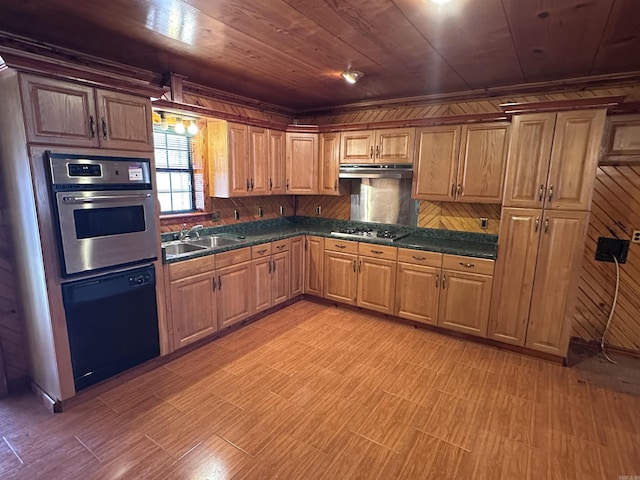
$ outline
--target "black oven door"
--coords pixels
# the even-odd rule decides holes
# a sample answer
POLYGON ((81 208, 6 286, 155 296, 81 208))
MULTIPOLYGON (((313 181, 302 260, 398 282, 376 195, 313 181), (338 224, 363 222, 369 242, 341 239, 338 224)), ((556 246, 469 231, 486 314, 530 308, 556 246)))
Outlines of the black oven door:
POLYGON ((63 276, 153 260, 157 258, 156 220, 154 214, 154 199, 149 190, 122 190, 120 191, 95 191, 59 192, 55 193, 57 210, 58 230, 61 246, 63 269, 63 276))

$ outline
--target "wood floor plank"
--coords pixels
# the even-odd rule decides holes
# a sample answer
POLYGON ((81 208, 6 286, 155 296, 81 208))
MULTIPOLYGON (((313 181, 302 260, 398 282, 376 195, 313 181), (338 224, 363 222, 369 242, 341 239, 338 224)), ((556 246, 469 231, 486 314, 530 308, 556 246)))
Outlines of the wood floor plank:
POLYGON ((587 382, 573 369, 384 319, 360 310, 300 301, 233 333, 205 345, 57 415, 48 415, 32 395, 0 399, 0 480, 32 478, 76 480, 116 478, 165 479, 356 479, 451 480, 460 478, 487 479, 616 479, 625 475, 640 475, 640 397, 614 390, 616 384, 601 385, 587 382))

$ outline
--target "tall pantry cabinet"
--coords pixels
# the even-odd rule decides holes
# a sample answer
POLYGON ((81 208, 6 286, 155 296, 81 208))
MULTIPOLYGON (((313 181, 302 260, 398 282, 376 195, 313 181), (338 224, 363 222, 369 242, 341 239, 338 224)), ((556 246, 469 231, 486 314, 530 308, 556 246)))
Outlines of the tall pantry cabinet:
POLYGON ((499 240, 498 254, 488 333, 489 338, 559 356, 566 357, 576 291, 600 146, 605 120, 606 110, 582 110, 557 113, 541 113, 517 115, 513 119, 499 240))

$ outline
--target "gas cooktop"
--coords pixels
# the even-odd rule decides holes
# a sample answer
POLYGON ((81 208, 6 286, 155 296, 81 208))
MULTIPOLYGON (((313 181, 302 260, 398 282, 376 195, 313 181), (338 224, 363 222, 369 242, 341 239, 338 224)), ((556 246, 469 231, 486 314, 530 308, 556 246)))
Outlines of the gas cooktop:
POLYGON ((375 230, 364 227, 359 227, 357 228, 350 228, 340 229, 337 231, 332 231, 331 235, 344 238, 357 240, 364 238, 374 238, 381 241, 389 242, 393 242, 408 235, 408 233, 402 233, 396 230, 375 230))

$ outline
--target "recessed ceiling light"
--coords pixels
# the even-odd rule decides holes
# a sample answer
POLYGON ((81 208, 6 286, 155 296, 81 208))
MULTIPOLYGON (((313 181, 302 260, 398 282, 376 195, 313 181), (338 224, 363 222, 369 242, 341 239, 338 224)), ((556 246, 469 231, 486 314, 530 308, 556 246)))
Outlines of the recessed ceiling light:
POLYGON ((342 78, 348 83, 351 84, 355 84, 360 78, 364 76, 364 73, 354 70, 349 69, 341 73, 342 78))

